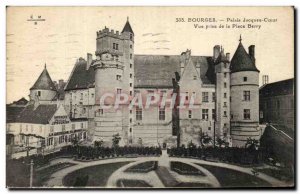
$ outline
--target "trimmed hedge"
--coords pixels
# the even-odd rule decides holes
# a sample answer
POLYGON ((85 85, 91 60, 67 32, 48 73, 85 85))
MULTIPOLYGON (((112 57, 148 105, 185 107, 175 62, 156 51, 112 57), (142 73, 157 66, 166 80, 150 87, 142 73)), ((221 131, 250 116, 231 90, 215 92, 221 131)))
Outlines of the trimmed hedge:
POLYGON ((179 148, 172 148, 167 150, 167 154, 168 153, 170 157, 186 157, 197 158, 205 160, 216 161, 220 161, 224 162, 241 164, 245 165, 254 164, 261 164, 264 160, 265 158, 261 149, 257 150, 251 150, 244 148, 229 147, 225 148, 214 147, 200 148, 202 147, 195 148, 197 147, 193 147, 187 148, 181 147, 179 148))
POLYGON ((128 157, 149 156, 160 156, 162 153, 161 148, 157 147, 126 147, 128 146, 122 147, 111 148, 109 147, 102 147, 82 146, 74 146, 76 147, 72 147, 75 159, 80 160, 86 161, 95 160, 101 158, 122 157, 128 157))

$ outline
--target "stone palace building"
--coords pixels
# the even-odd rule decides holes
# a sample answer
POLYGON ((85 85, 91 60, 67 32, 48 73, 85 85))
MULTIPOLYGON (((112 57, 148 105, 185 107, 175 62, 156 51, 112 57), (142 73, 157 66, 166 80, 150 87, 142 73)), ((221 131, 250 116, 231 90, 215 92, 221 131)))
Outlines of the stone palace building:
MULTIPOLYGON (((44 126, 39 127, 40 136, 44 134, 69 134, 68 128, 75 137, 75 123, 79 122, 78 134, 83 138, 82 132, 88 132, 83 136, 90 142, 101 140, 108 144, 112 141, 113 135, 118 134, 122 137, 120 145, 155 145, 166 146, 187 145, 191 142, 197 145, 202 143, 201 137, 208 136, 215 140, 220 139, 226 142, 231 146, 244 146, 248 137, 259 139, 261 135, 261 130, 259 124, 259 71, 256 67, 255 60, 255 46, 251 45, 246 52, 241 37, 232 59, 219 44, 212 49, 212 56, 193 56, 191 50, 187 50, 178 55, 134 55, 135 34, 128 20, 121 32, 105 28, 96 33, 96 45, 95 58, 91 54, 87 54, 87 59, 79 58, 74 66, 63 91, 59 90, 51 82, 50 75, 44 75, 45 79, 39 78, 41 83, 35 84, 30 91, 30 101, 25 114, 21 112, 20 117, 15 123, 29 122, 28 114, 35 115, 29 111, 42 111, 41 114, 51 112, 50 116, 44 116, 43 121, 44 126), (164 105, 154 104, 148 108, 136 106, 129 108, 129 104, 136 94, 158 94, 160 98, 171 99, 176 92, 175 107, 164 105), (126 94, 130 97, 128 102, 121 103, 118 108, 103 109, 100 104, 101 97, 107 93, 126 94), (197 108, 179 108, 179 103, 188 104, 192 99, 197 108), (60 119, 64 123, 68 123, 68 127, 57 127, 61 124, 60 119), (42 112, 47 107, 52 110, 42 112), (184 95, 184 99, 177 97, 184 95), (58 118, 58 123, 54 121, 58 118), (52 127, 53 122, 56 126, 52 127)), ((53 145, 52 141, 43 143, 47 145, 53 145)), ((66 142, 69 138, 56 140, 66 142)), ((25 130, 20 128, 23 134, 25 130)))
POLYGON ((105 28, 96 33, 96 59, 92 59, 92 55, 88 54, 87 60, 80 58, 75 65, 70 76, 65 88, 64 106, 73 118, 87 118, 89 122, 89 133, 93 140, 111 141, 112 136, 117 133, 121 135, 123 144, 130 144, 141 143, 145 145, 161 145, 171 143, 180 135, 180 143, 186 145, 191 141, 196 144, 200 145, 201 134, 205 134, 222 139, 234 146, 243 146, 248 137, 259 139, 261 132, 259 125, 259 71, 256 67, 255 60, 255 46, 251 45, 247 54, 241 39, 231 60, 229 53, 224 54, 224 49, 217 45, 213 49, 213 55, 209 57, 203 56, 192 56, 190 49, 178 55, 134 55, 134 32, 128 20, 121 32, 105 28), (136 107, 130 109, 124 104, 118 109, 103 110, 99 105, 100 98, 107 92, 118 93, 125 93, 133 97, 136 93, 146 94, 154 93, 168 96, 175 92, 176 85, 181 94, 186 94, 187 102, 192 95, 196 96, 195 103, 201 108, 195 109, 181 109, 175 112, 173 108, 154 106, 147 109, 136 107))

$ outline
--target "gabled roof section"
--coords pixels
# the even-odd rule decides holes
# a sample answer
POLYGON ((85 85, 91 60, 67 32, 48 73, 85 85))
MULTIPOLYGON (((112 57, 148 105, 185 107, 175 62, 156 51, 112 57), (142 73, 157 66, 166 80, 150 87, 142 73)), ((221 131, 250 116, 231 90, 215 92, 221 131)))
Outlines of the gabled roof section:
POLYGON ((57 105, 55 104, 43 104, 39 105, 35 110, 33 104, 29 105, 22 111, 18 117, 17 116, 16 122, 21 123, 25 123, 44 124, 48 124, 50 119, 52 118, 55 113, 57 109, 57 105))
POLYGON ((259 92, 261 97, 271 97, 276 96, 293 94, 294 92, 294 78, 293 78, 285 80, 276 82, 275 82, 267 84, 261 87, 259 92))
POLYGON ((256 67, 249 55, 246 51, 244 47, 241 42, 241 38, 240 41, 240 42, 235 52, 231 61, 230 69, 232 73, 236 72, 245 71, 255 71, 259 72, 259 71, 256 67))
MULTIPOLYGON (((135 55, 134 60, 134 64, 135 68, 134 69, 135 81, 134 86, 138 88, 173 88, 172 82, 172 78, 175 78, 175 72, 180 73, 181 69, 180 68, 180 55, 135 55)), ((210 57, 200 56, 191 56, 191 60, 195 66, 200 66, 200 76, 202 83, 207 84, 211 84, 213 80, 212 73, 207 73, 210 66, 213 66, 213 62, 210 57)))
POLYGON ((65 88, 65 91, 72 90, 81 89, 85 89, 89 88, 94 87, 95 77, 94 67, 89 67, 88 71, 87 69, 87 60, 86 62, 83 58, 79 58, 79 59, 76 63, 71 74, 68 82, 65 88))
POLYGON ((56 91, 56 88, 47 70, 46 65, 45 63, 45 67, 43 71, 40 75, 36 82, 35 83, 30 89, 31 90, 39 89, 42 90, 52 90, 56 91))
POLYGON ((125 32, 129 32, 133 34, 134 34, 134 33, 129 22, 128 18, 127 17, 127 21, 122 31, 122 33, 125 32))

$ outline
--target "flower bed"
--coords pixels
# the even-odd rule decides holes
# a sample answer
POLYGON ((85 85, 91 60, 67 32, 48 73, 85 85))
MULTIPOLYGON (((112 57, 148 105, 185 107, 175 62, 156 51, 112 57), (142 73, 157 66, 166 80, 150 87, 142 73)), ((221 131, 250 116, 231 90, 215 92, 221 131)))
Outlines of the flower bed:
POLYGON ((180 162, 171 161, 171 170, 177 172, 178 174, 187 175, 199 175, 204 176, 206 175, 201 172, 201 171, 194 167, 190 165, 180 162))
POLYGON ((134 166, 126 170, 125 172, 131 172, 146 173, 157 169, 158 163, 157 161, 146 161, 148 162, 141 163, 134 166))

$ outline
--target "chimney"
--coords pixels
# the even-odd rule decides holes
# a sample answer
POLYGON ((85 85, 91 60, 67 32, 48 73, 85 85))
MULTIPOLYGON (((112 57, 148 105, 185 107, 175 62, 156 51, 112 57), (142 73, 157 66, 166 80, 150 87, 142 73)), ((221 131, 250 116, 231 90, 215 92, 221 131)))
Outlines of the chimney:
POLYGON ((215 61, 218 57, 220 53, 220 45, 215 45, 213 49, 213 58, 215 61))
POLYGON ((87 71, 90 67, 92 63, 92 54, 91 53, 87 53, 87 64, 86 69, 87 71))
POLYGON ((226 53, 226 58, 229 62, 230 60, 230 53, 226 53))
POLYGON ((262 85, 265 85, 269 83, 269 76, 267 75, 263 75, 262 78, 262 83, 263 81, 262 85))
POLYGON ((250 57, 254 63, 255 65, 255 45, 250 45, 248 48, 249 53, 250 57))
POLYGON ((64 82, 63 78, 62 80, 61 78, 58 83, 58 89, 62 89, 64 82))
POLYGON ((57 89, 58 89, 58 85, 56 81, 53 81, 53 83, 56 88, 57 89))

